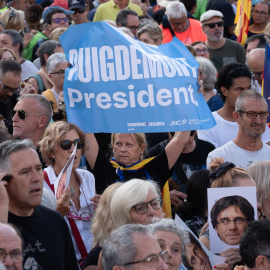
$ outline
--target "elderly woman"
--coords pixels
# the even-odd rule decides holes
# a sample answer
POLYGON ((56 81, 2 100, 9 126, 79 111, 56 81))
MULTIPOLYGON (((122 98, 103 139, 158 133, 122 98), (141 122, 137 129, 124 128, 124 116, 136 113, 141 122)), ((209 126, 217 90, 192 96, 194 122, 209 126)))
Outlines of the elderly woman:
POLYGON ((49 76, 48 75, 47 71, 46 66, 48 59, 51 55, 55 53, 64 52, 60 43, 56 41, 47 41, 43 43, 42 43, 37 52, 40 60, 40 64, 41 66, 40 70, 29 79, 28 82, 30 84, 35 88, 36 92, 40 94, 45 91, 45 90, 50 89, 53 87, 53 82, 49 76))
POLYGON ((250 174, 255 181, 256 182, 257 192, 257 200, 261 207, 258 209, 260 213, 259 215, 259 219, 270 218, 270 175, 269 177, 270 169, 270 161, 261 161, 259 162, 253 163, 248 169, 249 174, 250 174))
POLYGON ((217 79, 217 71, 215 67, 211 61, 203 57, 196 57, 196 59, 200 66, 200 79, 203 80, 203 88, 201 92, 202 92, 203 96, 209 107, 212 112, 218 110, 223 107, 224 103, 221 98, 221 97, 216 95, 216 93, 212 90, 215 88, 215 84, 217 79))
POLYGON ((168 270, 176 270, 180 269, 180 266, 182 262, 182 256, 185 256, 185 247, 189 242, 188 236, 187 232, 183 230, 181 226, 177 224, 173 220, 169 219, 163 219, 151 225, 154 230, 154 235, 158 242, 162 251, 167 251, 169 256, 168 255, 168 260, 167 264, 168 266, 168 270))
POLYGON ((61 96, 62 101, 63 99, 63 87, 65 76, 65 71, 68 65, 66 58, 64 53, 55 53, 49 57, 47 64, 47 70, 49 77, 52 81, 53 85, 52 89, 48 89, 42 93, 52 104, 53 108, 53 110, 57 109, 57 105, 59 101, 59 96, 61 96))
POLYGON ((67 162, 76 144, 77 148, 69 184, 65 192, 57 198, 57 206, 56 210, 64 216, 71 229, 73 242, 78 260, 82 259, 90 251, 92 243, 92 234, 89 233, 94 212, 93 206, 89 199, 95 196, 95 181, 93 175, 86 170, 78 169, 81 157, 84 153, 84 133, 75 125, 63 121, 59 121, 50 125, 46 130, 43 138, 40 143, 40 149, 43 160, 48 166, 44 171, 44 187, 54 192, 58 197, 58 192, 54 188, 55 181, 67 162))
POLYGON ((118 181, 126 181, 133 178, 138 178, 147 180, 151 179, 157 182, 162 190, 162 188, 171 175, 170 170, 174 165, 189 138, 190 131, 185 131, 181 132, 176 132, 172 139, 161 153, 157 157, 153 157, 149 159, 143 160, 143 153, 146 147, 145 135, 142 133, 114 133, 111 137, 111 142, 114 158, 110 161, 102 154, 93 133, 86 134, 86 150, 85 155, 91 169, 96 179, 96 185, 97 193, 100 194, 104 191, 107 186, 118 181))
POLYGON ((159 26, 159 25, 153 22, 150 22, 145 25, 138 30, 137 35, 138 40, 139 40, 144 43, 158 46, 162 44, 163 37, 162 30, 159 26))
POLYGON ((116 183, 108 187, 101 196, 100 202, 97 208, 95 217, 94 217, 92 229, 94 237, 97 246, 89 253, 83 269, 89 269, 90 265, 97 265, 98 257, 101 250, 102 242, 109 234, 113 230, 125 224, 139 223, 145 225, 152 223, 154 218, 162 218, 162 201, 159 189, 155 182, 138 179, 133 179, 125 183, 116 183))

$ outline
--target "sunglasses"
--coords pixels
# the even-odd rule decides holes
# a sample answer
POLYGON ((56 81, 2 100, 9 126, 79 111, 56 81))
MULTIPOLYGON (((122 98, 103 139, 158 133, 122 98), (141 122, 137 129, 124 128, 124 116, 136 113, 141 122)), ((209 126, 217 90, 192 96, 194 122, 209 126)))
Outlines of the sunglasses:
POLYGON ((12 110, 12 117, 14 117, 17 113, 18 115, 18 117, 22 120, 23 120, 27 117, 25 116, 39 116, 37 115, 31 115, 26 112, 27 111, 21 110, 12 110))
POLYGON ((64 23, 68 23, 69 22, 68 18, 64 17, 65 18, 57 18, 53 19, 53 22, 57 24, 60 24, 62 20, 63 22, 64 23))
POLYGON ((74 9, 71 11, 74 11, 74 15, 77 13, 82 14, 87 10, 85 9, 74 9))
POLYGON ((11 88, 7 86, 4 85, 0 79, 0 83, 2 87, 4 92, 7 93, 13 92, 17 90, 20 91, 21 90, 21 86, 20 86, 17 88, 11 88))
POLYGON ((64 150, 70 150, 72 146, 72 144, 76 145, 77 143, 77 149, 82 149, 84 146, 84 140, 82 139, 77 139, 73 141, 69 140, 62 140, 60 143, 60 147, 64 150))
POLYGON ((224 26, 224 21, 220 21, 220 22, 211 23, 205 24, 202 26, 207 26, 211 29, 215 28, 216 24, 219 28, 220 27, 224 26))

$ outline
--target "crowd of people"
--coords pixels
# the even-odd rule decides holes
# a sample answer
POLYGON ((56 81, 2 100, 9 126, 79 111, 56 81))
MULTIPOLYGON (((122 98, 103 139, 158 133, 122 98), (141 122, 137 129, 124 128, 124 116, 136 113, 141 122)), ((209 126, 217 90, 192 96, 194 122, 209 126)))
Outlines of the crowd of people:
POLYGON ((248 37, 244 46, 238 43, 234 31, 237 0, 56 0, 2 0, 0 6, 0 269, 15 270, 69 269, 104 270, 141 269, 178 270, 183 266, 187 269, 256 270, 270 268, 270 140, 270 132, 267 122, 269 116, 267 100, 262 95, 266 37, 270 34, 270 1, 263 0, 252 1, 248 37), (74 124, 68 122, 64 97, 65 70, 70 67, 58 38, 69 28, 81 24, 87 25, 98 21, 103 21, 119 29, 119 33, 152 46, 161 46, 175 38, 179 39, 196 59, 200 67, 198 71, 199 89, 217 124, 210 129, 162 133, 86 133, 74 124), (257 187, 257 209, 253 207, 247 199, 237 195, 229 196, 217 200, 212 209, 208 209, 207 188, 236 188, 257 187), (209 229, 210 223, 220 239, 231 247, 217 254, 224 258, 224 263, 213 265, 207 249, 211 251, 209 229), (189 232, 173 220, 176 215, 187 225, 189 232), (74 152, 72 169, 69 178, 66 168, 74 152), (165 193, 169 186, 169 211, 165 193))

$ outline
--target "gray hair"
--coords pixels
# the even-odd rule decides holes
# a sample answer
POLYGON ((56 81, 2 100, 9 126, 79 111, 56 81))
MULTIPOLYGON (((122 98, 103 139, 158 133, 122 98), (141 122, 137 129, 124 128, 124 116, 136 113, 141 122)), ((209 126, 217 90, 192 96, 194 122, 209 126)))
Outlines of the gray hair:
POLYGON ((172 2, 168 4, 166 8, 166 12, 168 19, 172 18, 175 19, 179 19, 183 17, 183 16, 187 16, 187 11, 183 3, 179 2, 172 2))
POLYGON ((41 108, 41 114, 42 112, 47 119, 46 125, 44 127, 46 128, 49 124, 51 120, 52 114, 52 107, 50 103, 46 97, 42 95, 38 94, 26 94, 21 96, 19 96, 21 97, 17 100, 20 101, 28 99, 36 99, 38 103, 38 104, 41 108))
POLYGON ((266 110, 268 110, 268 106, 266 101, 264 97, 259 93, 253 90, 245 90, 237 99, 235 105, 235 111, 238 111, 245 110, 244 107, 244 103, 247 98, 251 99, 255 101, 259 101, 260 100, 264 101, 264 102, 266 106, 266 110))
POLYGON ((121 265, 130 262, 134 261, 135 257, 137 253, 137 249, 133 239, 134 234, 152 235, 152 229, 148 226, 137 224, 127 224, 129 225, 124 225, 111 232, 107 239, 104 240, 102 247, 102 263, 105 270, 112 270, 114 266, 121 265))
POLYGON ((24 140, 9 140, 4 142, 0 144, 0 161, 1 159, 0 166, 0 172, 9 172, 11 168, 11 166, 9 156, 14 152, 16 152, 24 150, 31 148, 35 150, 36 152, 36 150, 33 143, 30 139, 26 139, 24 140))
POLYGON ((49 74, 53 72, 57 67, 60 63, 66 63, 68 62, 66 58, 64 53, 54 53, 56 54, 52 54, 49 58, 47 62, 47 67, 46 65, 47 71, 48 75, 49 74))
POLYGON ((159 231, 171 232, 179 236, 181 240, 181 252, 182 256, 185 255, 185 247, 188 243, 189 245, 189 237, 187 232, 179 225, 173 220, 171 219, 160 219, 155 223, 148 225, 154 230, 154 234, 159 231))
POLYGON ((214 89, 215 88, 215 84, 217 80, 217 71, 215 67, 212 62, 208 59, 204 57, 196 57, 196 59, 200 66, 201 70, 201 71, 203 74, 203 86, 206 91, 210 91, 214 89))

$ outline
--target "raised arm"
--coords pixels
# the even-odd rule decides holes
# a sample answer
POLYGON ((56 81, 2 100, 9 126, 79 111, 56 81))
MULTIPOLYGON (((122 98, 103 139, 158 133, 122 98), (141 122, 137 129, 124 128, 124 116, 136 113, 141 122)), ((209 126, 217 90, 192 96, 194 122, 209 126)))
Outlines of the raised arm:
POLYGON ((93 170, 95 165, 98 154, 99 148, 98 144, 95 137, 93 133, 86 133, 85 136, 85 156, 90 166, 90 169, 93 170))
POLYGON ((190 136, 190 131, 183 131, 179 132, 175 132, 175 134, 174 136, 168 144, 165 149, 168 161, 168 164, 170 170, 172 168, 182 152, 185 145, 187 143, 190 136))

